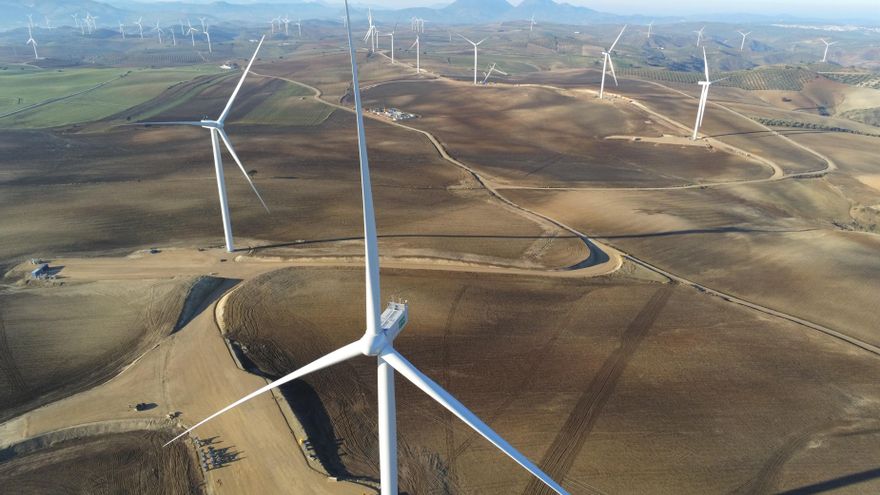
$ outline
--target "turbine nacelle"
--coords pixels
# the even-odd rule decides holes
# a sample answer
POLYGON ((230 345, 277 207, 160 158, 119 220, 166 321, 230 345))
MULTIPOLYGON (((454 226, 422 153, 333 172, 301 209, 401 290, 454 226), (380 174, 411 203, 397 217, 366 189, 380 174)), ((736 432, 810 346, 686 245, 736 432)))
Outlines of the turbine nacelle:
POLYGON ((378 356, 393 349, 393 341, 406 325, 408 321, 408 303, 403 303, 391 302, 384 311, 381 316, 381 329, 377 334, 371 335, 368 329, 359 341, 362 353, 366 356, 378 356))

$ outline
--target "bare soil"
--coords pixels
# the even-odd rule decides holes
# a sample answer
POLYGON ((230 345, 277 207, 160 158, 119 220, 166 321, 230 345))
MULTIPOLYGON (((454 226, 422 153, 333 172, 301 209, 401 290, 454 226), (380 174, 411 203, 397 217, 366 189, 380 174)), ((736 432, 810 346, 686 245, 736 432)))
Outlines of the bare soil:
POLYGON ((22 455, 0 459, 0 476, 4 492, 24 495, 85 494, 199 494, 206 493, 202 485, 202 475, 194 455, 189 452, 185 444, 177 444, 167 447, 162 446, 170 431, 135 431, 127 433, 103 435, 59 442, 49 447, 22 455))

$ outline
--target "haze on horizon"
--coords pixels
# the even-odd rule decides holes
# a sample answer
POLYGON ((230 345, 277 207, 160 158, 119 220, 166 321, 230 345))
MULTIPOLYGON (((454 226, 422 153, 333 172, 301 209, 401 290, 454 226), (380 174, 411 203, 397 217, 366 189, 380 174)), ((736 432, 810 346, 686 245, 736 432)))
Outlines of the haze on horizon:
MULTIPOLYGON (((709 2, 694 0, 680 0, 661 2, 646 0, 618 0, 614 2, 598 2, 594 0, 552 0, 558 3, 567 3, 578 6, 590 8, 600 12, 625 15, 636 14, 659 17, 692 16, 726 14, 746 14, 793 17, 812 20, 845 21, 880 21, 880 11, 875 0, 847 0, 835 2, 822 2, 814 0, 776 0, 771 3, 757 0, 746 0, 726 2, 709 2)), ((398 9, 416 7, 442 8, 455 0, 354 0, 351 5, 398 9)), ((302 1, 314 1, 318 3, 334 4, 342 2, 337 0, 226 0, 230 3, 298 3, 302 1)), ((152 2, 141 0, 137 2, 121 2, 117 0, 105 0, 108 4, 177 2, 181 0, 156 0, 152 2)), ((208 4, 217 0, 189 0, 184 3, 197 4, 208 4)), ((523 0, 506 0, 513 5, 518 5, 523 0)))

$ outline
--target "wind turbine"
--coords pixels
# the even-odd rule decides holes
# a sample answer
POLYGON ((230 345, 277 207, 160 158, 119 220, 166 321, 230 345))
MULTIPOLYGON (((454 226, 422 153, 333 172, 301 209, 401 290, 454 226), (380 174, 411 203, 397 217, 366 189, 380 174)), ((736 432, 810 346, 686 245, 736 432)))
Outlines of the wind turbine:
POLYGON ((29 29, 33 29, 34 25, 32 17, 32 14, 27 14, 28 20, 28 25, 29 29))
POLYGON ((602 99, 604 95, 605 79, 607 70, 609 67, 616 87, 618 83, 615 72, 612 59, 611 58, 611 54, 626 28, 628 25, 624 25, 617 37, 608 50, 602 52, 604 59, 599 98, 602 99))
MULTIPOLYGON (((366 330, 360 339, 330 353, 245 396, 202 420, 168 442, 173 442, 210 420, 274 388, 322 369, 362 355, 376 359, 377 367, 378 421, 381 495, 398 495, 397 435, 394 372, 398 372, 405 378, 460 419, 504 453, 560 495, 568 495, 564 489, 508 443, 450 394, 421 372, 393 347, 393 341, 407 323, 408 307, 406 303, 392 303, 380 315, 380 273, 378 244, 362 109, 357 72, 356 56, 351 30, 347 29, 352 72, 352 90, 357 123, 365 248, 365 296, 366 330)), ((348 16, 348 4, 346 0, 346 13, 348 16)))
POLYGON ((382 36, 389 36, 391 40, 391 63, 395 65, 394 46, 394 35, 395 33, 393 29, 391 32, 384 35, 382 36))
POLYGON ((372 16, 371 9, 368 9, 368 19, 369 27, 366 35, 364 39, 366 41, 369 37, 371 47, 370 50, 371 52, 375 52, 377 48, 378 36, 378 31, 376 27, 373 22, 373 18, 372 16))
POLYGON ((138 17, 140 18, 134 23, 138 26, 139 30, 139 34, 141 39, 143 39, 144 38, 143 33, 142 21, 142 17, 138 17))
POLYGON ((741 48, 741 53, 744 49, 744 46, 746 39, 747 36, 751 34, 751 32, 747 32, 737 31, 742 37, 741 48))
POLYGON ((699 81, 698 84, 702 86, 702 88, 695 125, 692 137, 692 140, 696 140, 699 129, 702 125, 709 92, 709 87, 714 83, 724 80, 725 78, 713 81, 710 78, 707 58, 706 55, 705 47, 703 47, 705 81, 699 81))
POLYGON ((159 21, 157 19, 156 26, 153 30, 157 32, 158 41, 160 45, 163 44, 162 37, 163 32, 164 32, 161 28, 159 24, 159 21))
POLYGON ((182 36, 186 34, 184 27, 183 20, 181 19, 179 19, 179 25, 181 32, 182 36))
POLYGON ((648 38, 650 38, 652 34, 652 27, 655 21, 653 19, 652 21, 648 23, 647 39, 648 38))
POLYGON ((485 38, 480 41, 476 43, 460 34, 457 34, 462 38, 472 44, 474 49, 474 77, 473 82, 475 86, 477 83, 477 73, 478 51, 478 46, 489 38, 485 38))
POLYGON ((493 72, 497 72, 504 75, 510 75, 499 69, 496 69, 496 63, 493 63, 492 65, 488 67, 488 71, 484 73, 485 75, 484 79, 482 80, 481 84, 485 85, 492 74, 493 72))
POLYGON ((50 19, 46 16, 44 16, 45 23, 46 25, 46 29, 50 29, 48 30, 55 29, 51 26, 50 19))
POLYGON ((172 28, 170 28, 170 31, 172 35, 172 40, 173 46, 176 46, 176 37, 175 30, 172 28))
POLYGON ((81 29, 81 34, 84 35, 84 26, 81 25, 78 18, 78 13, 75 13, 71 15, 74 18, 76 27, 81 29))
POLYGON ((301 18, 298 18, 297 22, 294 24, 297 26, 298 30, 298 37, 302 38, 301 23, 301 18))
POLYGON ((204 33, 206 37, 208 43, 209 49, 209 53, 212 53, 212 45, 211 38, 209 32, 209 25, 206 24, 204 27, 204 33))
POLYGON ((699 47, 703 39, 703 34, 705 27, 706 26, 702 27, 701 28, 701 29, 693 32, 697 34, 697 39, 696 46, 699 47))
POLYGON ((32 35, 32 31, 30 26, 28 26, 29 38, 26 43, 32 45, 34 52, 35 61, 40 59, 39 58, 37 52, 37 43, 33 37, 32 35))
POLYGON ((195 45, 194 38, 194 34, 199 32, 198 31, 198 30, 190 25, 188 31, 187 29, 187 34, 191 34, 191 40, 193 48, 195 45))
POLYGON ((120 20, 119 22, 119 31, 121 35, 123 40, 127 39, 126 38, 125 32, 124 29, 124 25, 120 20))
POLYGON ((418 33, 416 39, 409 49, 411 49, 415 46, 417 53, 417 74, 421 73, 420 72, 420 37, 418 33))
POLYGON ((288 16, 283 17, 279 20, 284 24, 285 32, 285 36, 289 36, 289 25, 290 21, 288 16))
POLYGON ((532 14, 530 21, 530 32, 534 31, 533 30, 534 25, 536 25, 537 24, 534 17, 534 14, 532 14))
MULTIPOLYGON (((278 19, 276 16, 276 18, 272 18, 270 21, 271 30, 271 34, 274 34, 275 30, 275 22, 279 20, 278 19)), ((280 22, 279 23, 280 25, 280 22)))
POLYGON ((207 30, 206 24, 205 22, 206 18, 204 17, 200 17, 199 19, 201 23, 203 32, 207 30))
POLYGON ((838 43, 837 41, 831 42, 826 41, 828 40, 822 39, 820 40, 825 44, 825 48, 822 61, 823 63, 827 61, 827 57, 830 46, 834 45, 834 44, 838 43))
POLYGON ((143 122, 136 125, 181 126, 192 126, 201 127, 209 130, 211 134, 216 177, 221 207, 221 213, 224 229, 226 248, 228 252, 234 252, 232 232, 223 168, 220 143, 221 139, 229 153, 237 164, 254 192, 265 209, 269 210, 249 176, 233 147, 224 129, 224 123, 264 40, 265 34, 261 39, 255 51, 225 107, 217 120, 204 119, 200 121, 152 122, 143 122))

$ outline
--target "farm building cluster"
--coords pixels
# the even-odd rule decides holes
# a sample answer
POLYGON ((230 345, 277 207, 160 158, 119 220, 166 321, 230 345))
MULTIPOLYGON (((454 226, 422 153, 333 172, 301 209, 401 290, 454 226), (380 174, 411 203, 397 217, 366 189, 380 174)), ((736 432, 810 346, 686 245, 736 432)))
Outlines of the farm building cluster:
POLYGON ((418 117, 418 115, 410 113, 404 112, 396 108, 386 107, 378 107, 374 108, 369 108, 368 111, 378 115, 384 116, 394 121, 400 121, 412 119, 418 117))

